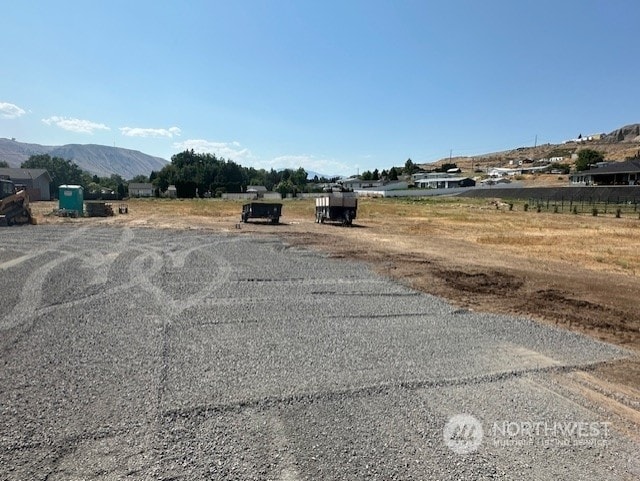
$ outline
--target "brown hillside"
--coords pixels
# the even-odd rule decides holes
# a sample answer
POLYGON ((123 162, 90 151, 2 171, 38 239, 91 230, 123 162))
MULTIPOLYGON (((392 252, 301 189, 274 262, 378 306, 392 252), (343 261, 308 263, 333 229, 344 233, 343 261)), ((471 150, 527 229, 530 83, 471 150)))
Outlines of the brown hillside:
POLYGON ((505 151, 485 154, 472 157, 461 157, 443 158, 436 162, 421 165, 428 169, 450 162, 455 162, 463 171, 470 171, 474 168, 495 167, 508 167, 511 160, 515 163, 529 159, 534 160, 555 157, 564 157, 564 163, 572 163, 571 155, 587 148, 603 152, 605 160, 616 161, 622 161, 627 158, 640 155, 640 124, 633 124, 621 128, 603 136, 600 140, 596 140, 577 142, 569 142, 561 144, 545 144, 534 147, 522 147, 505 151))

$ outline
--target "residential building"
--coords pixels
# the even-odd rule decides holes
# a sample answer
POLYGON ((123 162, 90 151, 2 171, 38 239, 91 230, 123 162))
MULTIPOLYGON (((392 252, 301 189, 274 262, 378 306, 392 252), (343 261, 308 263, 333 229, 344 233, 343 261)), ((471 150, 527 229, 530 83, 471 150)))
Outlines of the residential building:
POLYGON ((154 189, 153 184, 149 183, 130 183, 128 187, 129 197, 153 197, 154 193, 154 189))
POLYGON ((51 200, 50 184, 52 179, 47 170, 43 169, 0 168, 0 176, 12 180, 14 184, 25 187, 31 201, 47 201, 51 200))
POLYGON ((629 161, 607 163, 606 165, 589 169, 590 170, 580 171, 570 175, 570 181, 572 184, 595 185, 640 185, 640 159, 627 160, 629 161))

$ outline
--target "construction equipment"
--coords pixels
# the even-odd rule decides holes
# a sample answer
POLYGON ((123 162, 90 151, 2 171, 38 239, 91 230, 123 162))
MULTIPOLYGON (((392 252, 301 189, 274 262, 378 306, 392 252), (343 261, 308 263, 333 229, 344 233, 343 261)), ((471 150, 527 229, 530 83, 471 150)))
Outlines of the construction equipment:
POLYGON ((356 217, 357 207, 357 195, 352 192, 336 192, 316 198, 316 223, 323 223, 326 221, 337 221, 347 226, 351 226, 353 221, 356 217))
POLYGON ((26 189, 22 186, 19 191, 10 179, 0 179, 0 226, 7 226, 17 224, 35 223, 34 222, 29 204, 29 198, 26 189))
POLYGON ((252 202, 243 205, 242 210, 241 219, 245 224, 251 218, 261 218, 270 220, 274 224, 278 224, 282 211, 282 204, 278 203, 252 202))

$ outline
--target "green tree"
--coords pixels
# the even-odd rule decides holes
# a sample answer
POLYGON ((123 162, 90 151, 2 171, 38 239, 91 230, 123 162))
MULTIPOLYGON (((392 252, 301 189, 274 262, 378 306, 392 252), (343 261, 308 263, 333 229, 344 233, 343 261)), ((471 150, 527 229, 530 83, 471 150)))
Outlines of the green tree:
POLYGON ((457 169, 458 167, 456 163, 452 163, 446 162, 448 163, 444 163, 438 168, 434 169, 436 173, 437 172, 446 172, 451 169, 457 169))
POLYGON ((380 180, 380 174, 377 168, 373 170, 372 176, 372 180, 376 181, 379 180, 380 180))
POLYGON ((150 181, 148 177, 144 175, 138 175, 129 180, 129 183, 149 183, 150 181))
POLYGON ((389 171, 389 180, 392 181, 397 181, 398 179, 398 172, 396 168, 397 167, 391 167, 391 168, 389 171))
POLYGON ((304 188, 307 183, 307 179, 308 173, 300 166, 296 171, 292 173, 291 178, 292 182, 301 190, 304 188))
POLYGON ((373 179, 373 175, 371 171, 367 170, 363 172, 362 171, 361 177, 360 175, 361 180, 369 181, 373 179))
POLYGON ((292 194, 296 192, 296 186, 292 183, 290 179, 285 179, 287 180, 282 180, 274 189, 275 191, 280 193, 283 197, 287 194, 292 194))
POLYGON ((411 175, 418 171, 419 167, 409 158, 405 163, 404 169, 403 173, 407 175, 411 175))
POLYGON ((83 172, 78 165, 69 160, 57 157, 52 157, 47 154, 41 154, 39 155, 33 155, 26 161, 21 164, 21 167, 25 169, 43 169, 47 170, 52 179, 51 186, 52 192, 56 192, 59 186, 65 184, 83 184, 83 172))
POLYGON ((8 168, 10 167, 8 163, 5 161, 0 161, 0 168, 8 168))
POLYGON ((600 162, 604 161, 604 156, 601 152, 591 149, 584 149, 579 151, 577 160, 575 162, 576 170, 581 171, 588 170, 590 166, 600 162))

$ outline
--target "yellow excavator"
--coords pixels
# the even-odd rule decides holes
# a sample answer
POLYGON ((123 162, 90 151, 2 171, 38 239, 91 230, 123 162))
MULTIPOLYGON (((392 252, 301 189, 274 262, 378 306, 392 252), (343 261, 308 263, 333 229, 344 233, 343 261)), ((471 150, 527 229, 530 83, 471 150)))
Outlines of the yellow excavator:
POLYGON ((4 179, 0 178, 0 226, 7 226, 21 224, 34 223, 34 221, 29 203, 29 198, 26 189, 22 187, 18 187, 9 179, 4 179))

